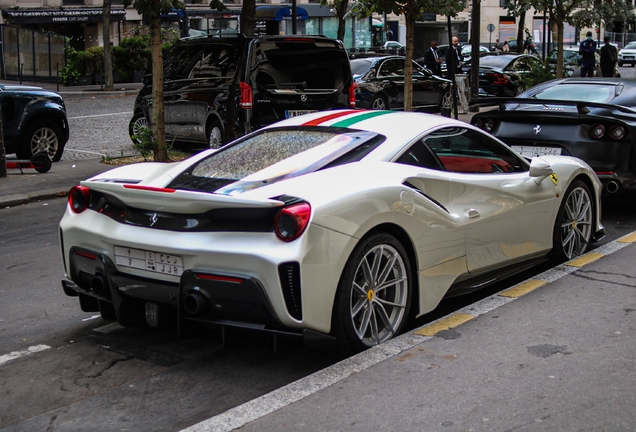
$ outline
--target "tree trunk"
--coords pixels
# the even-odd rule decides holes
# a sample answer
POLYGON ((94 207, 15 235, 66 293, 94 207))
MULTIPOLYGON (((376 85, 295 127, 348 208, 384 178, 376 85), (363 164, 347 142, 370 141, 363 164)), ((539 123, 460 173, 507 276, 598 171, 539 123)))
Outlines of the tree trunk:
POLYGON ((113 91, 114 89, 113 79, 112 62, 110 38, 110 22, 111 0, 103 0, 103 33, 104 55, 104 62, 103 79, 105 83, 105 91, 113 91))
POLYGON ((524 11, 520 13, 519 20, 517 35, 517 52, 522 54, 523 50, 524 34, 523 32, 525 28, 525 22, 526 12, 524 11))
POLYGON ((415 15, 416 7, 413 0, 408 0, 405 13, 406 29, 405 73, 404 82, 404 111, 413 111, 413 69, 412 65, 414 41, 414 30, 416 14, 415 15))
POLYGON ((556 78, 563 78, 564 74, 563 68, 564 60, 564 53, 562 47, 563 47, 564 35, 563 36, 564 27, 563 20, 557 20, 557 32, 558 30, 557 39, 557 59, 556 78))
POLYGON ((345 15, 347 12, 348 4, 348 0, 340 0, 337 8, 338 26, 337 35, 337 39, 344 42, 344 40, 346 29, 346 24, 345 15))
POLYGON ((152 127, 154 150, 154 161, 164 162, 168 160, 165 131, 164 95, 163 90, 164 73, 163 68, 163 56, 161 42, 161 18, 159 12, 152 17, 150 24, 150 38, 152 58, 153 77, 152 100, 152 127))
POLYGON ((243 0, 243 5, 241 11, 240 20, 241 18, 240 27, 240 32, 247 36, 253 36, 255 28, 255 16, 256 0, 243 0))

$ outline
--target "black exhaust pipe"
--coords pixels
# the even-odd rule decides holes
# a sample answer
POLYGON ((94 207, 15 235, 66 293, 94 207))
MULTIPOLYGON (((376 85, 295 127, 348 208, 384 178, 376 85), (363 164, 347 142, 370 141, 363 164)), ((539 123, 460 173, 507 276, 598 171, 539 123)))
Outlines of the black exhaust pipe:
POLYGON ((95 275, 91 281, 91 287, 92 291, 96 293, 98 295, 104 295, 107 293, 108 289, 108 284, 105 278, 101 275, 95 275))
POLYGON ((211 306, 209 301, 205 296, 198 292, 193 292, 186 295, 183 300, 183 307, 185 312, 190 315, 201 315, 209 313, 211 309, 211 306))

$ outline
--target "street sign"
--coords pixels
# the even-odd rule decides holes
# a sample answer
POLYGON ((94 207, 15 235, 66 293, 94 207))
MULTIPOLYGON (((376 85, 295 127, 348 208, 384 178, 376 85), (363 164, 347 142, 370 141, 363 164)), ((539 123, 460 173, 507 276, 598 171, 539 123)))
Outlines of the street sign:
POLYGON ((495 29, 495 25, 493 24, 488 24, 487 29, 491 34, 495 29))

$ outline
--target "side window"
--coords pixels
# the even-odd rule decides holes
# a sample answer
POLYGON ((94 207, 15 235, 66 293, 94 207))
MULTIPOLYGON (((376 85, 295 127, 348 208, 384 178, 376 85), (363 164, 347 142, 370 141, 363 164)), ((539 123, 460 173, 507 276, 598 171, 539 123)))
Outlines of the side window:
POLYGON ((380 68, 378 76, 382 77, 399 77, 404 75, 404 60, 393 59, 392 60, 388 60, 383 63, 380 68))
POLYGON ((220 77, 233 76, 236 70, 235 53, 234 47, 230 45, 208 45, 200 54, 198 60, 187 76, 190 78, 201 78, 220 77))
POLYGON ((415 166, 437 170, 441 170, 441 166, 437 158, 429 148, 421 141, 419 141, 414 144, 396 160, 396 163, 415 166))
POLYGON ((450 172, 465 173, 506 173, 527 171, 527 165, 506 147, 501 145, 484 134, 460 127, 452 127, 438 130, 427 136, 423 140, 440 161, 443 169, 450 172))

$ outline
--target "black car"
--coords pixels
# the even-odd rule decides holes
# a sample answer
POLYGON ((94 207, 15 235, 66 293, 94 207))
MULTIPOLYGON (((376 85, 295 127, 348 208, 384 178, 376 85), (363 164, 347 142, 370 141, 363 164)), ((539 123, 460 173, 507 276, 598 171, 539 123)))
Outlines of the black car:
MULTIPOLYGON (((355 107, 354 91, 347 52, 340 41, 320 36, 276 36, 246 37, 242 35, 196 37, 183 39, 171 47, 164 57, 164 92, 166 140, 215 148, 237 137, 282 119, 320 110, 355 107)), ((133 117, 128 130, 133 138, 139 133, 140 127, 150 125, 152 96, 151 77, 147 76, 135 102, 133 117)))
POLYGON ((636 81, 617 78, 565 78, 544 82, 513 98, 497 100, 499 109, 473 115, 471 123, 491 133, 508 144, 519 153, 528 157, 551 155, 570 155, 582 159, 594 169, 603 183, 605 195, 636 191, 636 81))
MULTIPOLYGON (((401 56, 386 56, 355 59, 351 60, 351 68, 356 87, 355 92, 355 102, 357 108, 370 109, 391 109, 400 110, 404 108, 404 80, 405 58, 401 56)), ((434 75, 427 69, 413 61, 413 74, 412 78, 413 94, 413 109, 420 111, 438 111, 442 108, 451 108, 451 81, 434 75)))
MULTIPOLYGON (((520 80, 522 77, 533 69, 541 65, 541 60, 531 55, 521 54, 490 53, 479 58, 479 90, 481 94, 497 96, 514 96, 526 90, 520 80)), ((465 65, 465 69, 470 70, 470 63, 465 65)))
MULTIPOLYGON (((577 46, 563 47, 563 61, 564 77, 574 77, 579 76, 580 72, 582 57, 577 46)), ((594 77, 602 77, 602 72, 600 66, 600 48, 597 48, 595 55, 595 68, 593 74, 594 77)), ((557 61, 558 49, 553 49, 550 53, 547 60, 555 72, 557 61)), ((620 78, 621 74, 615 66, 613 76, 620 78)))
POLYGON ((63 98, 59 94, 38 87, 17 85, 0 84, 0 107, 2 114, 2 130, 6 155, 14 153, 20 159, 30 159, 33 154, 44 151, 52 161, 59 161, 62 156, 65 145, 69 138, 69 130, 63 98))

